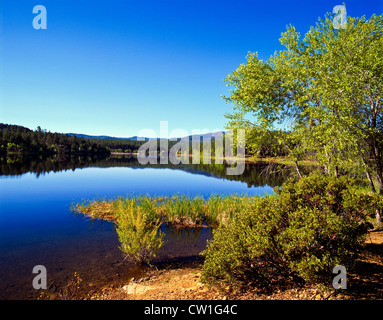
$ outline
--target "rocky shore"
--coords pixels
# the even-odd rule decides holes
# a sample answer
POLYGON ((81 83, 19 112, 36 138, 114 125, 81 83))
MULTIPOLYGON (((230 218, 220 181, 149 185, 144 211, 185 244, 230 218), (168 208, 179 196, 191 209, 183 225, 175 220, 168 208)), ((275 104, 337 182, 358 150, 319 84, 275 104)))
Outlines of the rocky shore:
POLYGON ((240 291, 233 289, 222 290, 207 287, 200 282, 202 262, 195 262, 186 264, 176 263, 166 265, 157 269, 150 269, 137 279, 133 278, 129 283, 119 287, 107 287, 87 298, 93 300, 213 300, 240 299, 257 300, 339 300, 350 299, 354 300, 365 299, 372 300, 383 299, 383 280, 381 276, 383 272, 383 231, 369 233, 366 241, 366 245, 358 260, 356 269, 348 274, 348 290, 325 290, 321 287, 314 284, 301 287, 295 287, 273 288, 273 290, 263 290, 252 288, 246 291, 240 291))

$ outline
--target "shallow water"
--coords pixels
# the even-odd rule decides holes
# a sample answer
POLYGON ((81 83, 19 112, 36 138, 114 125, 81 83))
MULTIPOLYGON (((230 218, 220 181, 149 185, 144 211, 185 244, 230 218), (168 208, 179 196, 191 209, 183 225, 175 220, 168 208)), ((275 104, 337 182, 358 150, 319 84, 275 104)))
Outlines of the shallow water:
MULTIPOLYGON (((98 290, 109 283, 123 283, 139 271, 123 258, 113 223, 93 220, 70 212, 71 204, 82 200, 100 198, 109 198, 131 194, 170 195, 180 193, 207 196, 216 193, 227 194, 231 193, 261 195, 272 192, 273 185, 252 182, 248 175, 243 177, 226 177, 221 174, 222 169, 212 170, 201 167, 186 166, 179 169, 175 167, 141 167, 130 160, 126 162, 121 160, 112 162, 89 164, 81 169, 46 171, 33 172, 24 170, 19 174, 13 170, 11 175, 3 171, 0 177, 0 299, 37 299, 39 292, 32 287, 32 281, 35 275, 31 271, 36 264, 46 266, 49 292, 55 295, 72 279, 76 271, 82 279, 81 287, 88 292, 98 290)), ((154 263, 187 259, 197 259, 199 254, 206 246, 206 240, 211 238, 211 228, 197 228, 179 229, 161 226, 166 233, 166 243, 155 258, 154 263)))

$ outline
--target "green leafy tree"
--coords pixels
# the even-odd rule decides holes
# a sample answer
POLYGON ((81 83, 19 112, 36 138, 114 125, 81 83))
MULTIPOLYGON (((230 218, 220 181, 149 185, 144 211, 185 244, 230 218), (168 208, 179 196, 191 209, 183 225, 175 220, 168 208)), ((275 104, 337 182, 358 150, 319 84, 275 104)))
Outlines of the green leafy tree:
MULTIPOLYGON (((347 29, 333 29, 333 15, 327 14, 324 20, 319 19, 315 27, 311 27, 303 39, 292 25, 282 35, 280 41, 286 48, 276 53, 266 62, 259 59, 257 54, 253 53, 248 55, 246 64, 241 66, 226 78, 228 86, 234 86, 226 100, 234 105, 234 112, 228 115, 230 125, 239 126, 247 121, 248 116, 253 117, 256 127, 264 131, 279 128, 288 128, 295 135, 293 147, 286 145, 290 155, 296 163, 297 170, 299 175, 298 161, 304 157, 310 156, 324 167, 325 173, 338 176, 343 172, 357 171, 366 175, 372 190, 376 191, 374 179, 383 194, 383 60, 383 17, 374 15, 369 19, 348 17, 347 29)), ((378 209, 376 218, 381 221, 381 215, 378 209)))

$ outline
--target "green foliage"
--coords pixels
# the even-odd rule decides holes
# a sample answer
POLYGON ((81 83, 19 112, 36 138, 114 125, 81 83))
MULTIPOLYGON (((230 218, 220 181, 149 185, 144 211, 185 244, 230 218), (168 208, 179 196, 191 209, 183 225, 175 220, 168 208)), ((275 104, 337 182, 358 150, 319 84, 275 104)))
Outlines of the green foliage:
MULTIPOLYGON (((276 53, 267 61, 258 60, 258 54, 252 52, 248 55, 246 64, 242 64, 226 78, 227 85, 233 88, 225 99, 233 105, 233 112, 227 116, 229 120, 228 128, 256 128, 266 134, 274 131, 276 127, 288 124, 288 128, 293 135, 291 143, 286 139, 282 139, 290 156, 294 160, 310 157, 324 167, 326 174, 340 175, 341 173, 374 175, 380 189, 383 190, 383 88, 382 84, 383 70, 383 17, 374 15, 369 19, 348 17, 346 30, 333 28, 333 15, 328 14, 313 27, 302 37, 292 25, 282 35, 280 41, 285 49, 276 53)), ((253 145, 253 149, 261 151, 262 145, 258 143, 263 134, 258 134, 258 139, 245 141, 253 145)), ((368 178, 372 187, 372 179, 368 178)))
MULTIPOLYGON (((147 142, 129 139, 115 138, 92 137, 79 135, 53 133, 42 130, 40 126, 34 131, 24 127, 16 125, 11 125, 0 123, 0 154, 20 153, 21 154, 41 154, 50 156, 56 154, 82 155, 97 154, 110 154, 110 152, 127 153, 138 153, 139 148, 147 142)), ((217 137, 212 138, 210 151, 211 155, 222 156, 225 151, 225 144, 216 142, 220 139, 217 137)), ((163 154, 167 151, 162 146, 161 139, 154 141, 157 154, 163 154)), ((166 140, 169 150, 180 141, 166 140)), ((192 154, 192 139, 189 142, 188 154, 192 154)), ((197 148, 197 153, 203 151, 201 138, 200 143, 197 148)))
POLYGON ((270 242, 272 241, 271 232, 278 222, 278 217, 274 212, 276 204, 276 196, 266 196, 249 203, 246 208, 237 213, 234 219, 230 219, 226 224, 222 224, 219 228, 214 231, 213 240, 208 242, 208 249, 201 253, 206 256, 202 271, 202 281, 211 284, 216 284, 222 280, 225 284, 230 284, 253 281, 258 277, 258 282, 264 284, 263 279, 266 279, 267 275, 271 271, 267 269, 265 265, 257 267, 257 257, 261 257, 272 256, 272 252, 268 253, 267 251, 271 246, 270 242), (255 276, 249 277, 251 270, 255 276))
POLYGON ((145 195, 122 197, 110 200, 94 200, 72 205, 71 210, 91 217, 95 219, 114 220, 119 218, 121 210, 121 206, 131 213, 134 210, 140 210, 145 213, 146 224, 155 224, 158 220, 175 225, 197 227, 206 224, 215 227, 219 225, 224 224, 229 220, 235 218, 238 212, 243 210, 252 202, 257 201, 257 197, 246 195, 238 195, 234 194, 228 195, 222 195, 214 194, 206 199, 201 196, 190 197, 185 195, 161 196, 153 196, 145 195))
POLYGON ((233 142, 234 150, 238 149, 237 148, 237 133, 238 129, 245 129, 245 154, 252 155, 258 157, 284 157, 288 155, 289 151, 285 144, 289 144, 292 149, 293 147, 292 142, 289 138, 291 137, 291 133, 282 132, 281 130, 264 130, 250 123, 246 124, 231 123, 226 127, 233 132, 233 142))
POLYGON ((34 131, 24 127, 15 125, 8 125, 0 123, 0 149, 0 153, 9 155, 15 153, 29 155, 34 154, 49 156, 58 154, 61 155, 81 155, 83 156, 97 154, 109 154, 109 152, 106 148, 96 141, 92 141, 63 134, 47 132, 39 127, 34 131))
POLYGON ((157 251, 162 247, 164 234, 160 233, 158 235, 158 229, 160 225, 160 220, 149 222, 144 210, 131 201, 126 202, 119 202, 116 208, 116 230, 119 237, 120 245, 121 243, 120 249, 125 253, 127 257, 140 264, 145 263, 149 264, 151 259, 155 256, 157 251))
POLYGON ((207 249, 203 253, 206 257, 202 272, 202 281, 211 284, 249 284, 266 286, 281 280, 293 279, 297 281, 317 281, 327 283, 332 275, 332 268, 339 264, 351 268, 369 227, 367 217, 373 213, 373 205, 383 206, 382 198, 375 194, 366 194, 353 189, 352 182, 344 178, 337 179, 321 175, 312 175, 296 181, 291 180, 281 187, 275 189, 275 195, 257 198, 238 210, 233 218, 220 226, 214 233, 213 240, 209 241, 207 249))

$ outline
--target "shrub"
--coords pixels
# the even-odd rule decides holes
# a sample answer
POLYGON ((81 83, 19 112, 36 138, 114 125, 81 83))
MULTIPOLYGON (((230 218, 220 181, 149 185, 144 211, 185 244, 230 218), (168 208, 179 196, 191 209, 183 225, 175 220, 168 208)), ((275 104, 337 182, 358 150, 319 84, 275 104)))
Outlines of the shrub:
POLYGON ((116 229, 119 239, 121 245, 120 248, 131 260, 141 264, 145 263, 149 265, 151 258, 155 257, 157 251, 162 247, 164 234, 158 232, 160 224, 160 220, 153 221, 149 221, 143 209, 137 206, 134 201, 128 201, 124 202, 120 201, 116 206, 116 229))
POLYGON ((217 284, 222 280, 224 284, 230 284, 246 282, 254 282, 261 285, 266 285, 267 279, 271 277, 273 266, 269 264, 270 268, 257 258, 262 257, 265 259, 273 260, 278 257, 271 251, 273 239, 274 230, 277 226, 280 219, 273 209, 277 204, 277 200, 276 196, 266 196, 249 203, 248 207, 237 213, 237 215, 223 224, 213 232, 213 240, 209 241, 207 248, 202 254, 206 256, 202 271, 202 281, 209 284, 217 284))
POLYGON ((202 281, 209 284, 250 284, 267 286, 277 281, 285 281, 289 279, 296 281, 315 281, 325 283, 333 277, 332 270, 334 266, 339 264, 351 268, 359 249, 363 242, 369 225, 366 221, 366 217, 374 212, 372 203, 379 200, 374 195, 359 193, 352 188, 352 181, 342 178, 334 178, 313 174, 298 181, 290 180, 280 188, 275 189, 275 195, 255 198, 236 212, 235 216, 217 229, 203 254, 206 258, 202 271, 202 281))

